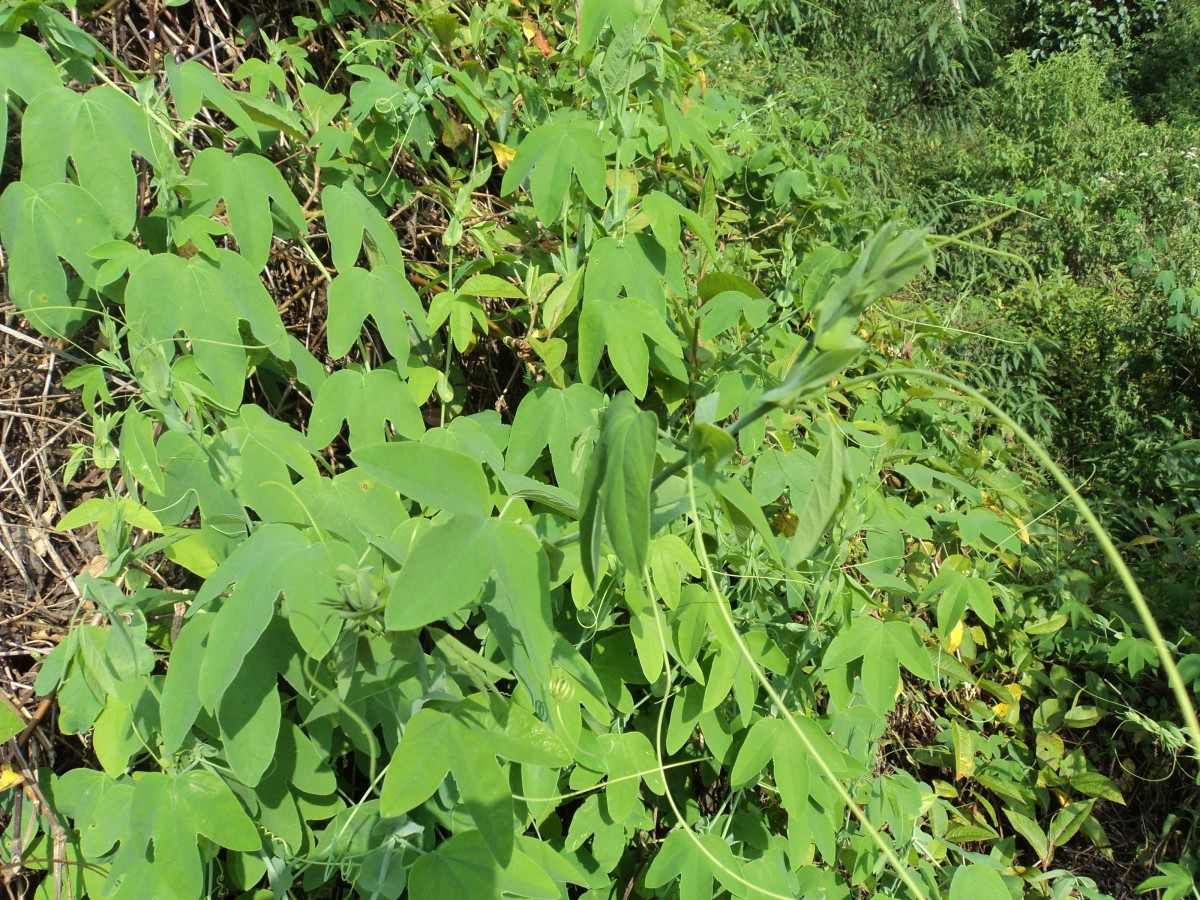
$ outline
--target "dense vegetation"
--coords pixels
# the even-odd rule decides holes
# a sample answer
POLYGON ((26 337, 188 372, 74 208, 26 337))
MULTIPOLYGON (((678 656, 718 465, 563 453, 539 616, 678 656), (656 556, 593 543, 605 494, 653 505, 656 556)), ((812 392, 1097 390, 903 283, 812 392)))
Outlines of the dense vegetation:
POLYGON ((100 562, 79 576, 74 626, 37 670, 37 693, 54 697, 59 756, 32 758, 25 718, 0 707, 10 754, 3 860, 43 897, 949 897, 1108 897, 1130 890, 1199 897, 1198 776, 1200 449, 1200 137, 1200 10, 1171 0, 1012 0, 978 9, 955 0, 510 2, 103 3, 4 0, 0 7, 0 81, 8 101, 0 217, 7 295, 23 329, 87 359, 67 374, 93 425, 61 473, 65 484, 94 470, 106 489, 68 511, 57 527, 94 530, 100 562))

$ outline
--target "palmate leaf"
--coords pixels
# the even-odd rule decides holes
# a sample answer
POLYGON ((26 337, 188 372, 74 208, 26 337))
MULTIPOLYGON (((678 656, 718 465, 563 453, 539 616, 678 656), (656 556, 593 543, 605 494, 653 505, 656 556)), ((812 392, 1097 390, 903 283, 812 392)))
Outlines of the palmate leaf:
POLYGON ((109 866, 106 883, 112 890, 122 881, 127 889, 136 885, 136 892, 142 896, 198 897, 202 894, 204 875, 198 836, 202 835, 222 847, 248 851, 260 849, 262 837, 226 783, 213 772, 198 768, 183 773, 143 772, 134 780, 131 794, 118 819, 107 824, 111 832, 120 836, 121 843, 109 866))
POLYGON ((682 257, 675 245, 666 247, 645 232, 628 236, 621 240, 611 237, 600 238, 592 247, 584 282, 584 304, 597 300, 614 300, 623 292, 628 296, 643 300, 652 306, 660 320, 666 316, 666 295, 664 283, 679 296, 687 293, 683 278, 682 257))
POLYGON ((23 182, 13 182, 0 197, 0 235, 9 256, 9 293, 18 308, 38 331, 47 336, 69 336, 93 313, 94 305, 80 299, 75 291, 68 292, 68 278, 59 259, 65 260, 85 284, 95 288, 100 261, 89 257, 89 251, 115 236, 103 209, 90 193, 76 185, 60 182, 36 189, 23 182))
POLYGON ((650 354, 646 341, 651 340, 667 360, 679 360, 682 366, 682 348, 678 338, 651 304, 636 298, 623 298, 609 301, 596 299, 585 302, 579 321, 578 364, 580 380, 588 383, 595 375, 605 349, 613 366, 627 388, 639 399, 644 399, 648 388, 650 354))
POLYGON ((212 711, 236 676, 239 668, 270 623, 279 597, 284 596, 283 612, 302 647, 314 659, 322 659, 333 646, 342 623, 329 602, 341 596, 333 574, 339 565, 357 566, 357 557, 348 545, 324 535, 319 540, 292 526, 272 523, 256 529, 207 580, 197 593, 192 609, 202 608, 228 589, 228 594, 216 612, 198 677, 199 695, 206 708, 212 711))
POLYGON ((558 220, 571 186, 572 174, 578 181, 588 198, 597 206, 603 206, 607 198, 605 179, 605 155, 603 145, 597 132, 597 123, 579 114, 567 114, 530 132, 518 146, 516 156, 506 171, 502 183, 502 195, 511 194, 528 176, 530 192, 538 218, 548 227, 558 220))
POLYGON ((513 522, 502 520, 489 520, 491 572, 495 581, 495 590, 483 600, 488 623, 502 651, 522 684, 530 694, 539 715, 547 715, 550 707, 549 685, 552 654, 555 642, 549 587, 549 565, 539 540, 531 529, 513 522))
POLYGON ((116 234, 123 237, 133 229, 138 198, 137 179, 131 157, 135 152, 157 167, 175 166, 173 154, 141 107, 126 94, 111 86, 100 86, 83 93, 65 88, 41 91, 30 103, 22 123, 22 180, 35 189, 64 181, 67 159, 72 160, 77 182, 99 202, 116 234))
POLYGON ((419 858, 410 872, 409 895, 413 897, 491 897, 510 896, 528 898, 532 900, 554 900, 562 895, 559 886, 536 862, 523 852, 515 851, 503 865, 487 852, 487 844, 479 831, 468 831, 454 836, 440 844, 435 850, 419 858))
POLYGON ((593 442, 598 434, 597 414, 604 404, 604 394, 587 385, 576 383, 563 390, 544 386, 532 391, 523 398, 513 421, 505 458, 506 469, 517 474, 527 473, 548 446, 556 483, 577 494, 582 482, 582 475, 575 470, 577 442, 587 441, 590 432, 593 442))
POLYGON ((849 458, 837 428, 831 428, 824 444, 817 454, 813 485, 797 515, 797 520, 788 555, 788 566, 793 567, 800 561, 808 558, 819 544, 853 488, 849 458))
POLYGON ((367 251, 371 266, 387 265, 404 274, 404 257, 393 228, 370 200, 351 184, 343 186, 334 185, 325 188, 321 194, 322 213, 329 236, 334 264, 340 272, 346 272, 356 265, 364 244, 364 236, 368 238, 367 251))
POLYGON ((417 440, 426 432, 422 415, 408 387, 393 369, 384 367, 368 370, 352 367, 336 371, 328 377, 317 392, 310 417, 308 437, 311 449, 325 448, 338 433, 344 420, 349 426, 349 440, 351 447, 381 442, 388 437, 388 423, 402 437, 417 440))
POLYGON ((365 446, 352 452, 351 456, 357 465, 382 483, 392 487, 404 496, 433 509, 445 510, 458 515, 486 517, 493 508, 491 493, 481 463, 470 456, 427 443, 397 442, 365 446))
POLYGON ((0 104, 0 137, 5 141, 0 147, 0 166, 3 166, 6 154, 9 110, 8 95, 13 94, 21 98, 28 104, 36 95, 45 90, 60 87, 62 82, 53 63, 42 47, 29 38, 18 34, 5 33, 0 35, 0 100, 5 101, 0 104))
POLYGON ((406 367, 409 358, 410 344, 408 318, 412 318, 420 332, 426 331, 425 314, 419 298, 400 268, 384 263, 370 271, 356 267, 350 267, 340 272, 328 286, 329 316, 327 326, 327 338, 330 355, 339 358, 347 354, 361 335, 363 324, 367 317, 371 317, 387 348, 399 366, 406 367))
POLYGON ((929 655, 910 622, 898 620, 883 621, 870 615, 860 615, 835 637, 827 649, 822 664, 826 670, 836 670, 859 658, 863 659, 860 675, 867 702, 877 713, 889 712, 894 705, 900 677, 899 670, 901 664, 913 674, 930 682, 936 677, 929 655))
POLYGON ((223 199, 232 233, 244 258, 256 269, 261 269, 268 261, 274 226, 271 213, 273 208, 289 237, 297 237, 306 227, 303 209, 276 166, 264 157, 251 153, 232 155, 216 147, 203 150, 193 162, 190 172, 192 180, 204 183, 192 187, 192 202, 205 215, 210 215, 218 203, 223 199))
POLYGON ((248 324, 254 337, 284 361, 291 354, 277 309, 251 265, 237 253, 220 249, 213 261, 199 255, 187 259, 173 254, 156 254, 145 259, 131 271, 125 297, 128 323, 147 341, 172 341, 181 331, 190 342, 199 370, 211 381, 221 403, 230 409, 240 404, 246 376, 247 350, 238 325, 242 320, 248 324))

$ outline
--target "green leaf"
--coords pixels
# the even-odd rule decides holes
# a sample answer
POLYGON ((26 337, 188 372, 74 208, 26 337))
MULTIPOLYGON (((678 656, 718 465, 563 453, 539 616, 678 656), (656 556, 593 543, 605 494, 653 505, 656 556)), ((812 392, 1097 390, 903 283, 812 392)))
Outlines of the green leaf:
POLYGON ((557 222, 570 189, 572 174, 579 182, 589 199, 597 206, 603 206, 607 198, 605 179, 605 152, 597 131, 598 123, 580 115, 563 115, 559 121, 537 127, 522 140, 502 180, 501 191, 503 195, 511 194, 529 176, 529 188, 538 218, 547 226, 557 222))
POLYGON ((250 787, 255 787, 272 764, 281 722, 281 699, 276 684, 278 670, 272 649, 278 645, 278 638, 268 630, 245 658, 217 707, 216 712, 223 749, 231 770, 240 782, 250 787))
POLYGON ((122 424, 119 446, 123 468, 128 478, 159 494, 164 492, 165 484, 154 442, 153 421, 135 408, 132 407, 126 411, 122 424))
POLYGON ((7 704, 0 704, 0 742, 6 742, 24 730, 26 722, 7 704))
POLYGON ((479 462, 466 455, 425 443, 399 442, 365 446, 352 452, 351 459, 374 478, 427 507, 467 516, 487 516, 492 511, 492 501, 487 479, 479 462))
POLYGON ((89 250, 115 237, 103 209, 88 191, 75 185, 58 182, 36 189, 23 182, 13 182, 0 197, 0 234, 9 257, 8 288, 12 300, 38 331, 47 336, 70 336, 91 314, 92 306, 78 297, 79 291, 68 291, 68 278, 58 258, 63 258, 86 284, 95 287, 100 262, 89 256, 89 250))
POLYGON ((409 896, 428 898, 460 896, 486 898, 508 895, 536 900, 557 900, 561 895, 558 887, 550 877, 524 853, 515 850, 506 864, 501 864, 490 851, 483 836, 477 831, 465 831, 444 841, 434 850, 419 857, 409 873, 409 896))
POLYGON ((32 188, 41 189, 64 181, 67 159, 72 160, 79 185, 90 193, 103 209, 115 235, 125 236, 133 229, 139 190, 131 156, 135 151, 159 166, 172 157, 162 141, 155 142, 149 139, 155 128, 137 103, 114 87, 105 85, 81 93, 65 88, 41 91, 30 104, 23 121, 22 152, 22 180, 32 188))
POLYGON ((782 736, 780 730, 783 724, 778 718, 761 718, 751 727, 744 740, 730 774, 730 786, 736 790, 756 782, 760 774, 777 750, 782 736))
POLYGON ((585 300, 579 323, 578 367, 580 380, 590 382, 599 367, 601 355, 606 348, 614 368, 626 386, 640 401, 647 393, 650 355, 645 341, 649 340, 670 357, 683 359, 680 340, 650 304, 640 299, 624 298, 615 300, 585 300))
POLYGON ((421 411, 404 381, 390 367, 368 370, 351 367, 336 371, 323 382, 316 394, 309 420, 308 442, 313 450, 324 448, 336 437, 344 420, 349 426, 349 440, 351 448, 379 443, 389 438, 388 423, 403 437, 417 441, 426 431, 421 411))
POLYGON ((1052 848, 1061 847, 1073 837, 1091 814, 1095 803, 1095 800, 1083 800, 1070 803, 1056 813, 1051 822, 1047 835, 1052 848))
POLYGON ((636 24, 630 24, 620 29, 606 49, 601 64, 601 87, 607 97, 614 99, 618 98, 626 88, 635 46, 642 36, 636 24))
POLYGON ((483 599, 487 620, 506 658, 532 698, 539 716, 548 716, 550 707, 549 684, 554 635, 549 583, 549 566, 537 535, 527 527, 503 520, 489 520, 488 527, 491 543, 491 570, 495 580, 495 591, 483 599))
POLYGON ((564 768, 570 764, 572 756, 558 736, 531 713, 512 700, 492 693, 474 693, 455 705, 452 716, 466 729, 486 735, 489 746, 496 756, 526 765, 544 768, 564 768))
POLYGON ((267 263, 274 230, 272 208, 286 229, 286 236, 295 237, 306 231, 305 217, 299 202, 275 165, 264 157, 251 153, 233 155, 213 146, 196 155, 190 171, 191 178, 208 186, 206 191, 197 186, 192 189, 193 201, 205 215, 211 215, 218 202, 223 198, 231 229, 243 257, 256 269, 261 269, 267 263))
POLYGON ((176 106, 178 117, 182 120, 189 120, 195 116, 203 104, 218 111, 235 124, 256 147, 261 147, 262 139, 255 121, 240 100, 248 95, 236 92, 227 87, 212 70, 195 61, 188 61, 179 67, 173 57, 165 60, 165 69, 176 106))
POLYGON ((112 885, 123 876, 139 882, 139 890, 156 895, 193 897, 202 895, 204 876, 198 834, 221 846, 236 850, 259 850, 262 841, 256 828, 230 789, 218 775, 203 769, 193 769, 181 774, 144 771, 136 781, 127 808, 128 822, 113 822, 122 842, 110 865, 107 881, 112 885), (153 857, 149 856, 148 846, 153 843, 153 857))
POLYGON ((970 777, 973 773, 975 766, 975 742, 976 732, 965 726, 956 719, 952 724, 952 732, 955 766, 955 781, 970 777))
POLYGON ((451 757, 451 733, 456 724, 446 714, 427 707, 418 711, 408 723, 395 753, 385 774, 380 797, 380 813, 386 816, 399 816, 424 803, 439 787, 450 769, 451 757))
POLYGON ((493 857, 502 865, 507 865, 513 857, 515 822, 512 798, 507 775, 501 767, 485 732, 476 731, 457 722, 451 729, 451 768, 463 802, 484 839, 493 857))
POLYGON ((1040 862, 1045 863, 1050 859, 1051 846, 1046 835, 1038 825, 1031 819, 1005 806, 1003 812, 1015 830, 1026 839, 1037 855, 1040 862))
POLYGON ((817 455, 813 485, 797 515, 797 520, 788 555, 788 565, 793 568, 802 560, 808 559, 819 544, 853 489, 849 458, 837 429, 831 427, 826 441, 817 455))
POLYGON ((676 878, 680 879, 679 895, 682 900, 709 900, 713 895, 713 877, 710 862, 702 853, 694 838, 683 830, 677 829, 670 832, 659 848, 646 872, 645 881, 648 888, 659 888, 676 878))
POLYGON ((387 348, 400 367, 406 367, 409 359, 411 342, 408 319, 412 319, 419 331, 426 329, 425 314, 419 298, 400 268, 385 264, 370 271, 350 266, 343 269, 331 282, 328 291, 329 317, 327 325, 327 341, 330 355, 340 359, 349 352, 361 335, 364 321, 371 317, 387 348))
POLYGON ((597 414, 604 404, 604 395, 590 386, 577 383, 563 390, 542 386, 523 397, 514 417, 505 456, 506 469, 521 475, 529 471, 544 449, 549 447, 556 483, 578 495, 582 481, 581 474, 575 469, 578 464, 577 446, 582 443, 585 447, 598 436, 597 414))
POLYGON ((329 603, 341 595, 333 574, 338 565, 356 562, 354 554, 347 545, 327 537, 315 544, 296 527, 270 523, 255 530, 207 580, 197 593, 192 609, 204 607, 232 585, 228 596, 217 609, 199 675, 199 693, 207 709, 213 709, 235 677, 243 661, 266 628, 274 612, 275 600, 282 594, 285 598, 284 612, 295 635, 309 655, 320 660, 330 651, 341 625, 329 603))
POLYGON ((597 546, 602 522, 619 559, 631 571, 640 574, 646 564, 650 535, 650 483, 656 450, 657 422, 652 413, 639 411, 632 397, 624 392, 611 401, 602 423, 600 440, 593 454, 584 488, 584 504, 580 520, 582 545, 585 549, 584 570, 590 582, 595 584, 595 563, 585 550, 597 546))
POLYGON ((246 374, 248 349, 242 338, 239 322, 247 322, 254 336, 280 360, 290 357, 286 334, 275 305, 251 266, 241 255, 220 249, 214 261, 198 255, 188 259, 172 254, 155 254, 136 266, 130 274, 125 300, 129 324, 140 331, 146 341, 171 341, 181 331, 190 342, 198 368, 212 383, 223 405, 235 409, 241 401, 246 374))
POLYGON ((754 284, 748 280, 733 273, 721 272, 712 272, 705 275, 698 283, 697 288, 700 299, 706 303, 725 292, 736 292, 753 299, 766 299, 761 290, 754 284))
POLYGON ((1012 895, 998 872, 993 868, 984 864, 977 864, 960 866, 955 872, 950 887, 950 900, 1011 900, 1012 895))
POLYGON ((343 274, 354 267, 364 246, 364 234, 369 240, 366 245, 372 268, 385 264, 403 275, 405 269, 404 256, 393 227, 372 203, 352 183, 341 186, 334 185, 324 188, 321 194, 322 210, 331 245, 334 266, 343 274))
POLYGON ((525 294, 521 289, 502 278, 489 274, 478 274, 470 277, 456 288, 458 294, 475 297, 489 297, 519 299, 525 299, 525 294))
POLYGON ((160 701, 160 714, 164 753, 172 754, 179 750, 204 705, 198 689, 201 667, 205 656, 208 637, 215 617, 206 614, 193 617, 187 621, 174 642, 168 664, 160 701))
POLYGON ((610 237, 600 239, 592 247, 585 277, 584 296, 585 305, 595 301, 614 301, 624 292, 626 296, 648 303, 659 320, 665 321, 666 309, 666 296, 664 282, 678 295, 687 293, 682 274, 682 258, 675 247, 666 249, 648 234, 636 233, 621 239, 610 237))
POLYGON ((3 32, 0 36, 0 90, 15 93, 28 104, 41 92, 61 86, 62 81, 51 59, 38 43, 22 35, 3 32))
POLYGON ((860 675, 868 702, 876 712, 887 712, 893 707, 899 682, 899 668, 901 661, 912 674, 930 681, 936 677, 929 655, 910 623, 898 620, 882 621, 870 615, 861 615, 854 619, 852 624, 837 634, 826 651, 822 664, 825 669, 830 670, 842 667, 856 659, 863 658, 860 675))
POLYGON ((440 620, 473 602, 490 573, 493 563, 488 540, 489 535, 488 520, 480 516, 461 515, 421 532, 391 590, 385 613, 386 628, 396 631, 412 630, 440 620))

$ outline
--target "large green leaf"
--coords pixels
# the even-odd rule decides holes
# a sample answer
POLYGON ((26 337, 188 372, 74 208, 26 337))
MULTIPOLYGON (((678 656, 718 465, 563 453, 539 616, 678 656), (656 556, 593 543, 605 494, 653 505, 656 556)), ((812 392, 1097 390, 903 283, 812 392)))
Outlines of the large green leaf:
POLYGON ((236 676, 242 663, 270 622, 279 595, 285 596, 284 612, 295 635, 309 655, 320 660, 331 650, 341 623, 330 603, 341 596, 333 573, 338 565, 353 565, 358 560, 347 545, 325 536, 314 542, 302 531, 289 525, 269 524, 256 529, 213 574, 198 591, 193 608, 203 607, 229 589, 216 613, 199 674, 199 691, 206 708, 213 709, 236 676))
POLYGON ((67 159, 73 162, 77 183, 91 194, 103 209, 115 233, 123 237, 133 229, 138 199, 138 183, 131 156, 135 152, 160 167, 174 160, 162 139, 154 140, 158 132, 141 107, 127 95, 111 86, 100 86, 83 93, 65 88, 41 91, 30 103, 23 121, 22 150, 22 180, 35 190, 64 181, 67 159))
POLYGON ((77 290, 69 290, 68 278, 59 259, 65 260, 84 283, 94 287, 100 261, 89 257, 89 251, 115 236, 104 210, 86 189, 59 181, 37 189, 23 182, 13 182, 0 197, 0 235, 9 257, 8 292, 17 307, 41 333, 50 336, 65 336, 73 334, 95 307, 81 298, 77 290))
POLYGON ((595 584, 595 555, 602 523, 620 560, 629 570, 640 575, 646 565, 650 536, 650 485, 656 450, 657 422, 653 414, 639 410, 631 395, 623 392, 611 402, 604 416, 599 444, 593 454, 585 482, 580 524, 584 571, 589 581, 595 584))
POLYGON ((506 469, 520 474, 527 473, 544 449, 549 448, 556 482, 560 486, 578 494, 583 475, 577 470, 578 458, 576 449, 580 442, 593 443, 598 435, 597 414, 604 404, 604 395, 590 386, 577 383, 565 389, 541 387, 523 397, 513 421, 505 457, 506 469))
POLYGON ((425 317, 419 298, 400 268, 385 263, 370 271, 355 267, 344 268, 331 282, 328 291, 329 319, 327 325, 328 352, 335 357, 345 356, 361 335, 363 324, 368 316, 372 319, 389 352, 401 367, 406 366, 409 358, 410 340, 408 318, 413 319, 423 330, 425 317))
POLYGON ((540 900, 557 900, 561 895, 559 887, 532 859, 519 851, 513 852, 507 863, 501 864, 489 850, 484 837, 477 831, 466 831, 443 842, 434 850, 420 857, 414 865, 409 875, 409 895, 415 898, 468 897, 485 898, 511 896, 540 900))
POLYGON ((205 215, 211 214, 217 203, 223 200, 232 233, 244 258, 256 269, 261 269, 267 262, 275 228, 272 217, 272 208, 283 226, 283 233, 293 238, 303 233, 306 227, 303 209, 276 166, 264 157, 251 153, 233 155, 213 146, 196 155, 190 171, 191 179, 204 183, 193 188, 192 199, 205 215))
POLYGON ((580 381, 589 382, 595 375, 605 349, 614 368, 628 389, 639 399, 645 398, 648 387, 650 353, 646 342, 650 339, 667 358, 682 360, 681 341, 651 304, 637 298, 622 298, 614 300, 585 300, 579 323, 578 365, 580 381))
POLYGON ((396 270, 402 275, 405 269, 404 256, 393 228, 375 206, 352 183, 343 186, 333 185, 325 188, 320 195, 325 225, 329 235, 334 265, 340 273, 345 273, 356 265, 364 244, 364 234, 368 240, 367 249, 371 266, 386 265, 396 270))
POLYGON ((131 270, 125 297, 129 325, 139 331, 145 341, 171 341, 181 332, 190 343, 200 371, 212 382, 221 403, 235 409, 241 401, 246 375, 248 348, 242 337, 238 322, 247 322, 255 338, 281 360, 290 356, 285 332, 276 307, 251 265, 239 254, 221 249, 213 261, 199 255, 187 259, 173 254, 154 254, 131 270))
POLYGON ((489 521, 481 516, 461 515, 423 532, 414 545, 390 592, 385 614, 385 625, 392 630, 412 630, 440 620, 473 602, 477 597, 492 568, 493 560, 489 545, 489 521))
POLYGON ((682 270, 682 259, 676 247, 666 248, 647 233, 636 233, 621 239, 610 237, 602 238, 593 245, 585 275, 584 292, 584 304, 597 300, 616 300, 621 294, 647 302, 661 320, 666 316, 666 295, 664 281, 678 296, 686 293, 682 270))
POLYGON ((431 708, 423 708, 408 722, 396 752, 389 763, 381 789, 380 812, 387 816, 398 816, 411 810, 424 802, 436 791, 449 771, 451 763, 451 731, 455 726, 454 721, 444 713, 431 708))
POLYGON ((236 850, 257 850, 261 845, 262 837, 226 783, 213 772, 198 768, 179 774, 156 772, 140 772, 121 820, 109 823, 113 833, 120 835, 121 845, 110 864, 107 879, 110 888, 123 878, 143 896, 197 897, 202 895, 204 873, 198 836, 202 835, 220 846, 236 850))
POLYGON ((950 888, 950 900, 1011 900, 1012 894, 996 869, 981 863, 961 866, 955 871, 950 888))
POLYGON ((788 565, 793 568, 801 561, 809 558, 821 541, 853 488, 849 459, 837 428, 830 428, 825 442, 817 456, 813 484, 797 514, 797 520, 788 553, 788 565))
POLYGON ((366 446, 353 451, 351 456, 356 463, 375 478, 425 506, 464 515, 487 516, 492 510, 491 494, 481 464, 469 456, 426 443, 397 442, 366 446))
POLYGON ((538 538, 530 528, 504 520, 489 520, 488 529, 491 545, 491 566, 496 588, 483 600, 488 622, 506 658, 532 698, 540 714, 548 715, 551 701, 549 695, 550 666, 554 644, 553 620, 550 600, 548 564, 538 538))
POLYGON ((389 422, 399 436, 416 440, 425 433, 424 420, 409 388, 393 369, 383 368, 368 370, 351 367, 336 371, 324 381, 316 394, 310 416, 308 438, 313 449, 324 448, 339 433, 344 420, 349 426, 349 441, 352 448, 380 442, 387 439, 389 422))
POLYGON ((571 186, 572 174, 576 177, 589 199, 597 206, 603 206, 607 198, 605 182, 605 155, 596 122, 580 115, 568 115, 534 129, 519 144, 516 156, 505 173, 501 188, 503 194, 510 194, 529 176, 529 187, 537 216, 547 226, 558 220, 571 186))
POLYGON ((910 622, 900 620, 881 620, 870 615, 860 615, 838 633, 827 649, 822 664, 826 670, 838 669, 857 659, 863 659, 860 676, 867 701, 876 712, 886 713, 893 707, 900 682, 899 668, 901 664, 916 676, 930 681, 937 677, 928 653, 910 622))

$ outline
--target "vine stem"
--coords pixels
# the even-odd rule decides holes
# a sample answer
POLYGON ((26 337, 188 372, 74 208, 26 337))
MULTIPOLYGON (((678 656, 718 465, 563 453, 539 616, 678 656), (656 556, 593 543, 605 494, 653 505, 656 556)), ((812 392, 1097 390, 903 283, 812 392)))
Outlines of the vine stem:
POLYGON ((1154 644, 1188 731, 1191 745, 1200 758, 1200 721, 1183 679, 1160 628, 1139 586, 1100 520, 1063 471, 1037 441, 1009 415, 982 393, 954 377, 929 370, 913 368, 897 368, 864 375, 840 383, 837 388, 843 392, 858 385, 874 382, 883 377, 914 376, 941 383, 958 391, 984 408, 1017 436, 1029 449, 1037 460, 1051 475, 1083 517, 1089 529, 1097 540, 1107 561, 1117 573, 1137 612, 1144 628, 1154 644))
MULTIPOLYGON (((797 737, 811 760, 815 761, 822 774, 881 852, 915 900, 926 900, 927 896, 891 846, 870 822, 865 811, 853 798, 796 720, 786 703, 764 672, 738 630, 728 603, 719 589, 707 552, 698 553, 718 611, 725 625, 733 636, 739 653, 775 707, 797 737)), ((689 470, 687 479, 694 535, 698 551, 703 551, 703 537, 696 498, 693 472, 689 470)), ((661 763, 661 735, 662 713, 660 708, 659 732, 657 736, 661 763)), ((705 848, 699 844, 701 850, 708 856, 705 848)), ((656 620, 659 611, 655 605, 656 620)))

